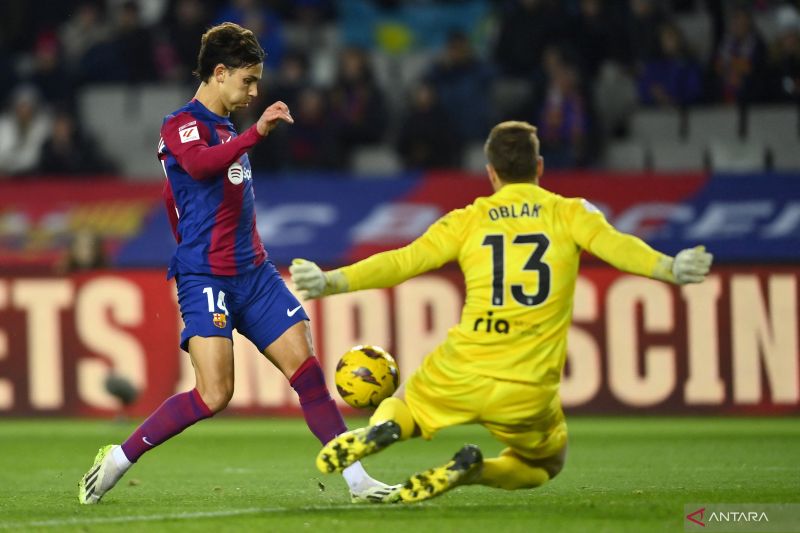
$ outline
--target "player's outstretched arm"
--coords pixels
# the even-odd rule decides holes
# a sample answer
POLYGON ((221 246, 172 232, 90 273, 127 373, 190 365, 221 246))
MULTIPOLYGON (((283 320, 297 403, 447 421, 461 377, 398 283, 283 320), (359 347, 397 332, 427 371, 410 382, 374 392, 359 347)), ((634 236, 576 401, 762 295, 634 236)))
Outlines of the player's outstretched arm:
POLYGON ((295 287, 299 292, 301 297, 305 300, 318 298, 338 293, 347 292, 349 288, 347 279, 342 272, 338 271, 325 272, 314 262, 303 259, 294 259, 289 269, 292 281, 295 287))
POLYGON ((184 115, 179 115, 165 122, 162 128, 162 138, 166 145, 182 167, 196 180, 204 180, 217 175, 226 169, 265 136, 281 122, 294 123, 287 105, 278 100, 267 108, 256 123, 241 134, 225 143, 209 146, 210 133, 204 125, 198 124, 194 127, 195 137, 181 137, 180 133, 187 125, 186 120, 193 119, 184 115))
POLYGON ((564 219, 571 229, 576 243, 582 248, 622 271, 679 285, 702 282, 709 272, 713 259, 712 254, 708 253, 703 245, 682 250, 674 257, 658 252, 636 236, 620 232, 608 223, 602 213, 595 207, 583 199, 565 201, 564 219))
POLYGON ((703 245, 681 250, 674 258, 668 257, 662 258, 657 265, 653 275, 654 278, 681 285, 692 283, 699 283, 704 281, 710 270, 713 260, 713 255, 707 251, 703 245))

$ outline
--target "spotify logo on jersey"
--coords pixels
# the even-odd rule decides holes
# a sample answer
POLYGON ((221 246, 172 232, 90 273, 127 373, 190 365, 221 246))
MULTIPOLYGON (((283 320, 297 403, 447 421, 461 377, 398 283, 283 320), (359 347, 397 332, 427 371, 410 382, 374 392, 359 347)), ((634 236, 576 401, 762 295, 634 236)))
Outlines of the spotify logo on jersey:
POLYGON ((230 182, 235 185, 239 185, 246 179, 251 179, 251 169, 245 169, 239 162, 235 162, 228 168, 227 175, 230 182))
POLYGON ((238 185, 242 183, 244 179, 244 170, 241 164, 235 161, 228 169, 227 175, 230 182, 235 185, 238 185))

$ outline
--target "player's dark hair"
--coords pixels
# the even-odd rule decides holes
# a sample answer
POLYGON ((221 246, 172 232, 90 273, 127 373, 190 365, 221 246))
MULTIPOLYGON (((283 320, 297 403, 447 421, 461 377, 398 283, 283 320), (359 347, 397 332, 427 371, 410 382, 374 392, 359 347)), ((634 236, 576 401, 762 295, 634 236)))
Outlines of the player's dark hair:
POLYGON ((218 64, 222 64, 231 69, 248 67, 262 63, 266 55, 253 32, 234 23, 226 22, 210 28, 203 34, 196 68, 192 73, 202 81, 207 81, 218 64))
POLYGON ((522 121, 506 121, 497 125, 492 129, 484 146, 484 150, 489 162, 496 172, 499 178, 506 182, 531 182, 536 177, 537 171, 539 151, 539 142, 536 136, 537 128, 530 124, 522 121))

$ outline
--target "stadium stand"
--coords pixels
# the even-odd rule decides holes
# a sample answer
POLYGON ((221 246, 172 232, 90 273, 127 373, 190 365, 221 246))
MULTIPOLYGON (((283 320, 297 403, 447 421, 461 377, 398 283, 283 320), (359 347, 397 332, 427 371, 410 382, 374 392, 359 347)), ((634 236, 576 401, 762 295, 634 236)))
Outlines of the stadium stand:
MULTIPOLYGON (((685 37, 690 56, 700 63, 704 78, 702 98, 681 107, 659 100, 641 103, 637 75, 644 61, 659 61, 658 36, 636 36, 631 2, 603 3, 597 20, 618 21, 618 27, 594 36, 592 55, 571 47, 570 24, 552 26, 552 36, 541 39, 541 54, 508 72, 499 37, 513 20, 505 16, 507 4, 476 0, 466 10, 457 4, 434 1, 395 12, 366 0, 353 0, 352 5, 272 3, 266 8, 281 23, 264 40, 278 47, 267 65, 262 93, 270 88, 278 73, 273 63, 296 52, 308 58, 310 83, 326 100, 334 97, 344 49, 364 49, 386 106, 385 129, 380 135, 381 147, 364 149, 349 162, 355 173, 385 163, 384 174, 396 168, 398 159, 384 155, 396 144, 405 117, 412 111, 408 100, 413 88, 432 75, 453 28, 467 35, 476 57, 492 77, 473 111, 487 106, 491 122, 516 118, 541 124, 546 85, 548 49, 557 48, 567 64, 576 66, 589 103, 590 137, 595 147, 570 164, 596 168, 623 169, 714 168, 747 169, 759 167, 763 152, 767 169, 787 170, 800 168, 797 102, 800 95, 800 57, 790 44, 800 37, 800 14, 792 3, 770 0, 749 6, 754 25, 765 46, 765 56, 759 60, 758 91, 722 95, 718 61, 723 39, 728 39, 738 3, 663 0, 651 29, 673 22, 685 37), (420 13, 431 13, 448 24, 431 25, 420 13), (648 50, 632 50, 631 43, 643 38, 648 50)), ((27 31, 8 28, 0 46, 0 65, 8 65, 0 97, 7 112, 15 86, 32 83, 48 100, 45 111, 68 107, 122 174, 133 179, 159 179, 151 158, 161 117, 191 95, 196 82, 187 76, 193 67, 187 45, 196 42, 200 31, 231 11, 232 3, 224 0, 140 1, 139 36, 153 43, 147 79, 127 70, 129 62, 115 63, 111 54, 123 42, 117 16, 125 2, 98 0, 91 38, 81 42, 82 1, 65 0, 54 17, 37 17, 35 7, 20 4, 27 31), (173 25, 187 15, 176 6, 196 8, 193 22, 179 30, 173 25), (51 57, 62 58, 60 70, 46 66, 51 57), (161 37, 174 31, 190 32, 165 39, 161 37), (53 84, 55 72, 68 83, 53 84)), ((574 28, 584 27, 586 13, 574 3, 553 2, 547 20, 575 21, 574 28)), ((460 162, 465 169, 481 168, 468 144, 454 143, 449 161, 460 162)), ((287 155, 280 168, 309 170, 309 165, 287 155)), ((251 112, 232 117, 239 127, 254 119, 251 112)), ((507 2, 519 8, 522 0, 507 2)), ((471 109, 457 109, 459 116, 471 109)))

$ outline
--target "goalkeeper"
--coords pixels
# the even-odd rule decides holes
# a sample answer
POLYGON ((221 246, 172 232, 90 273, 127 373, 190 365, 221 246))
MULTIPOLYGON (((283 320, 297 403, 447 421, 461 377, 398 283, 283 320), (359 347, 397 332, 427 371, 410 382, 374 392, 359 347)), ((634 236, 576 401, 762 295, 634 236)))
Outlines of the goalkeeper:
POLYGON ((429 439, 441 428, 463 424, 480 423, 506 447, 497 458, 484 459, 478 447, 466 444, 448 463, 415 475, 382 498, 382 502, 415 502, 437 496, 459 485, 478 484, 507 489, 535 488, 554 478, 564 466, 568 434, 558 391, 565 358, 581 251, 585 250, 623 271, 679 285, 704 281, 713 258, 702 246, 680 251, 674 258, 654 250, 637 237, 616 231, 593 205, 584 199, 562 197, 538 186, 544 168, 535 126, 514 120, 494 126, 486 142, 487 172, 495 194, 444 215, 414 242, 402 248, 378 254, 337 270, 324 272, 315 264, 298 258, 290 268, 292 280, 304 298, 316 298, 338 293, 393 286, 456 259, 465 277, 466 295, 460 323, 450 330, 446 339, 429 355, 393 397, 384 400, 370 419, 370 426, 345 433, 328 442, 318 454, 316 465, 322 472, 335 472, 400 440, 418 436, 429 439))

